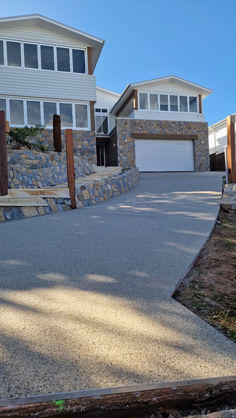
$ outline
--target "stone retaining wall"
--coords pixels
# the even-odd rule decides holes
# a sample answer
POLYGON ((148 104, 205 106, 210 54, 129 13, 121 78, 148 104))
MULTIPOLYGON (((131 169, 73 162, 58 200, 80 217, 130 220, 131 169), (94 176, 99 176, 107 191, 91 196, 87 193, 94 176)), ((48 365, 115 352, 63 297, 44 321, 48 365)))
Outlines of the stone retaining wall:
POLYGON ((205 171, 209 170, 209 158, 208 135, 208 124, 204 122, 167 121, 153 120, 129 119, 122 119, 116 118, 117 136, 118 158, 118 165, 126 169, 130 168, 135 166, 135 146, 134 139, 130 136, 134 133, 151 134, 164 134, 187 135, 197 135, 198 139, 194 141, 194 149, 195 171, 205 171))
MULTIPOLYGON (((133 168, 122 173, 116 176, 107 177, 99 181, 86 182, 86 184, 76 184, 77 207, 80 208, 94 205, 129 191, 137 182, 139 177, 139 173, 137 168, 133 168)), ((43 198, 44 202, 47 203, 47 206, 32 207, 0 207, 0 223, 8 220, 17 219, 47 214, 59 211, 70 210, 70 199, 66 198, 43 198)))
MULTIPOLYGON (((18 150, 8 149, 8 170, 9 188, 13 189, 18 188, 33 188, 50 187, 58 184, 67 183, 67 173, 66 154, 65 152, 59 153, 51 151, 45 153, 33 150, 21 149, 23 150, 18 150)), ((88 161, 75 155, 74 159, 75 161, 75 174, 76 178, 83 177, 94 172, 93 167, 88 161)))

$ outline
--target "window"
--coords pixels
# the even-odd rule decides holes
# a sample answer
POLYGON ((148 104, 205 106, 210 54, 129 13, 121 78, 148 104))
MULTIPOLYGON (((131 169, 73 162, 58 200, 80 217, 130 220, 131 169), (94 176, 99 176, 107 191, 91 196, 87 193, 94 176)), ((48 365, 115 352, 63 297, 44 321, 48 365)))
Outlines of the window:
POLYGON ((140 109, 148 109, 148 95, 145 93, 140 93, 139 95, 140 109))
POLYGON ((75 104, 75 111, 76 127, 84 128, 88 128, 88 110, 87 105, 81 104, 75 104))
POLYGON ((186 112, 188 111, 187 102, 187 97, 185 96, 180 96, 180 111, 182 112, 186 112))
POLYGON ((40 102, 34 101, 27 101, 27 121, 29 125, 39 125, 41 124, 40 113, 40 102))
POLYGON ((10 66, 16 66, 21 67, 21 50, 20 43, 16 42, 12 42, 8 41, 7 44, 7 64, 10 66))
POLYGON ((106 116, 100 115, 96 115, 95 120, 95 128, 97 133, 106 134, 108 134, 108 117, 106 116))
POLYGON ((73 49, 72 51, 73 67, 73 72, 80 73, 85 73, 85 54, 83 50, 77 50, 73 49))
POLYGON ((4 99, 0 99, 0 111, 5 111, 6 113, 6 100, 4 99))
POLYGON ((192 112, 197 112, 197 97, 194 97, 190 96, 189 99, 189 111, 192 112))
POLYGON ((44 102, 43 106, 44 116, 44 124, 47 126, 52 126, 53 124, 53 115, 56 114, 57 114, 56 103, 52 102, 44 102))
POLYGON ((60 103, 59 105, 60 109, 61 121, 61 126, 67 127, 71 127, 73 125, 72 112, 72 104, 66 103, 60 103))
POLYGON ((170 111, 178 111, 178 96, 172 95, 170 95, 170 111))
POLYGON ((10 108, 10 123, 18 125, 23 125, 24 123, 24 115, 23 100, 11 100, 10 98, 9 102, 10 108))
POLYGON ((158 110, 158 95, 156 94, 150 94, 150 109, 153 110, 158 110))
POLYGON ((42 46, 41 44, 41 68, 43 69, 50 70, 54 70, 54 52, 53 47, 47 46, 42 46))
POLYGON ((4 60, 3 45, 3 41, 0 41, 0 65, 4 65, 4 60))
POLYGON ((168 96, 166 95, 162 95, 161 93, 160 98, 160 110, 163 111, 168 111, 168 96))
POLYGON ((57 48, 57 70, 59 71, 63 71, 70 72, 70 64, 69 49, 67 48, 57 48))
POLYGON ((33 44, 24 44, 24 57, 25 67, 28 68, 38 68, 38 58, 37 45, 33 44))

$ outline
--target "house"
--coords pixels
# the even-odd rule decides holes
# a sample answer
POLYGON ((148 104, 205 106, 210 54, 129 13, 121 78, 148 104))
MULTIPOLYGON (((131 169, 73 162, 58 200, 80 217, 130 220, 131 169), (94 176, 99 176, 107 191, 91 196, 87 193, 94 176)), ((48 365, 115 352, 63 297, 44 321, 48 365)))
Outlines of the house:
POLYGON ((74 132, 75 151, 86 158, 92 163, 96 163, 96 142, 94 120, 94 105, 96 101, 96 85, 93 73, 104 43, 103 40, 70 27, 43 16, 37 14, 33 15, 22 16, 0 19, 0 110, 6 110, 6 118, 10 123, 10 127, 19 127, 27 125, 43 125, 46 130, 45 141, 50 141, 54 113, 60 114, 61 118, 62 129, 72 128, 74 132))
MULTIPOLYGON (((225 171, 227 166, 227 118, 217 122, 209 127, 209 142, 210 164, 210 169, 213 171, 225 171)), ((235 118, 235 133, 236 131, 236 112, 231 116, 235 118)))
POLYGON ((136 165, 140 171, 204 171, 209 169, 208 142, 208 125, 204 121, 203 106, 202 101, 213 91, 175 76, 169 76, 152 80, 129 84, 119 98, 110 111, 110 117, 115 118, 116 125, 115 131, 117 146, 117 158, 118 164, 127 169, 136 165))
POLYGON ((43 138, 45 142, 52 143, 52 128, 53 114, 60 114, 63 134, 65 128, 73 129, 75 153, 92 164, 103 165, 119 165, 126 169, 136 166, 142 171, 203 171, 209 169, 208 134, 208 124, 204 121, 203 100, 213 91, 175 76, 170 76, 131 84, 120 94, 96 86, 95 78, 93 73, 105 41, 38 14, 0 19, 0 110, 4 110, 11 126, 35 125, 40 124, 45 127, 43 138))

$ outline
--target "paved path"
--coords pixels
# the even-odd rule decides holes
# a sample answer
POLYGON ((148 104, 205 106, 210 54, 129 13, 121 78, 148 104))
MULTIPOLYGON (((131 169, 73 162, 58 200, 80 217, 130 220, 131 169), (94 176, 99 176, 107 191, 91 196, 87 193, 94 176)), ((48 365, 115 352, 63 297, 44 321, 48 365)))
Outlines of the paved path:
POLYGON ((94 207, 63 213, 11 222, 0 225, 0 281, 1 288, 0 321, 1 346, 0 379, 2 397, 19 396, 38 393, 78 390, 84 388, 114 386, 128 384, 231 375, 236 371, 236 352, 234 344, 170 297, 171 293, 208 236, 218 211, 221 178, 218 174, 192 173, 179 174, 143 174, 138 185, 129 193, 94 207))

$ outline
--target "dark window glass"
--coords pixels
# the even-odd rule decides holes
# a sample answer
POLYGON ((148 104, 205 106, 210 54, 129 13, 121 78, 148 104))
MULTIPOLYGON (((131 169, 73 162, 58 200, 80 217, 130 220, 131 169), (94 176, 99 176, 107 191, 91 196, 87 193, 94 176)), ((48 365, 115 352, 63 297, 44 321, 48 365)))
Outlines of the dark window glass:
POLYGON ((0 65, 3 65, 4 64, 4 60, 3 47, 3 41, 0 41, 0 65))
POLYGON ((108 117, 106 116, 96 116, 95 121, 95 125, 96 131, 97 133, 106 134, 108 133, 108 117))
POLYGON ((102 113, 107 113, 107 108, 103 108, 102 111, 102 113))
POLYGON ((157 110, 158 108, 158 95, 156 94, 150 94, 150 109, 153 110, 157 110))
POLYGON ((140 106, 139 104, 140 108, 141 109, 147 109, 148 107, 148 97, 146 93, 140 93, 139 96, 140 106))
POLYGON ((47 126, 52 126, 53 124, 53 115, 57 113, 56 108, 56 103, 52 102, 44 102, 43 106, 44 108, 44 124, 47 126))
POLYGON ((189 108, 190 112, 197 112, 197 98, 195 97, 191 97, 190 95, 189 100, 189 108))
POLYGON ((60 103, 60 109, 61 121, 61 125, 65 127, 70 127, 73 125, 72 118, 72 104, 64 103, 60 103))
POLYGON ((76 104, 75 107, 76 126, 76 127, 87 128, 88 128, 88 118, 87 105, 80 104, 76 104))
POLYGON ((24 55, 25 67, 30 68, 38 68, 38 58, 37 49, 37 45, 31 44, 24 44, 24 55))
POLYGON ((54 70, 54 56, 53 47, 47 46, 41 46, 41 68, 44 69, 50 70, 54 70))
POLYGON ((12 42, 8 41, 7 44, 7 62, 9 66, 16 66, 20 67, 21 65, 21 54, 20 43, 16 42, 12 42))
POLYGON ((160 110, 164 111, 168 111, 168 96, 166 95, 160 95, 160 110))
POLYGON ((101 112, 101 109, 99 108, 95 108, 95 112, 101 112))
POLYGON ((180 111, 182 112, 186 112, 188 111, 187 104, 187 96, 180 96, 180 111))
POLYGON ((41 124, 40 113, 40 102, 32 101, 27 101, 27 120, 29 125, 39 125, 41 124))
POLYGON ((67 48, 57 48, 57 67, 58 71, 64 71, 69 72, 70 70, 70 66, 69 49, 67 48))
POLYGON ((19 125, 23 125, 24 123, 24 116, 23 101, 21 100, 9 100, 10 108, 10 122, 13 124, 19 125))
POLYGON ((76 50, 74 49, 72 50, 73 64, 73 72, 80 73, 85 73, 85 55, 84 51, 80 50, 76 50))
POLYGON ((0 99, 0 111, 5 111, 6 113, 6 100, 4 99, 0 99))
POLYGON ((172 95, 170 95, 170 111, 178 111, 178 96, 172 95))

